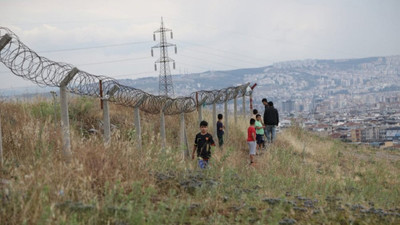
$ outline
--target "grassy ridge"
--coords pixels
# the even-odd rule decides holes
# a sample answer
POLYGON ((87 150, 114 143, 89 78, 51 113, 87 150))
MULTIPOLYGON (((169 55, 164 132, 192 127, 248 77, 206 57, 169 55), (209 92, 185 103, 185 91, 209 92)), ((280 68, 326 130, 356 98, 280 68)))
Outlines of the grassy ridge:
MULTIPOLYGON (((387 152, 349 145, 333 140, 316 136, 297 127, 291 128, 279 133, 277 141, 256 158, 256 166, 248 166, 248 153, 245 139, 248 120, 239 119, 238 124, 230 123, 230 136, 224 150, 214 149, 211 168, 202 172, 197 170, 195 161, 185 161, 179 145, 179 129, 178 116, 166 116, 166 124, 168 148, 165 153, 160 151, 159 116, 142 114, 143 151, 138 151, 133 126, 133 109, 111 105, 111 122, 117 126, 112 135, 112 145, 105 149, 100 134, 88 134, 87 129, 97 128, 102 116, 98 101, 88 98, 73 98, 70 105, 71 134, 74 160, 68 165, 61 161, 61 145, 60 132, 54 125, 54 109, 51 103, 42 99, 32 102, 13 103, 7 102, 0 103, 5 164, 1 171, 0 196, 0 224, 249 224, 313 224, 317 223, 332 224, 400 224, 400 218, 400 155, 396 152, 387 152)), ((186 125, 190 146, 198 130, 197 114, 186 114, 186 125)), ((205 112, 205 119, 212 121, 209 113, 205 112)))

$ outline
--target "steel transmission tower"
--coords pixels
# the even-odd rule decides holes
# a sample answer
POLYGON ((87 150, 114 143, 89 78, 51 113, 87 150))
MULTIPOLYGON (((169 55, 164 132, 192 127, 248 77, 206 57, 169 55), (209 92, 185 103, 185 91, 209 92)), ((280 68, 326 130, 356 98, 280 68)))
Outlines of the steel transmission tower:
POLYGON ((175 47, 175 55, 177 52, 177 46, 167 42, 166 32, 170 32, 171 39, 173 39, 173 34, 171 29, 165 28, 163 22, 163 18, 161 18, 161 27, 153 33, 153 40, 156 41, 156 33, 160 33, 160 42, 156 45, 151 48, 151 55, 154 56, 153 49, 156 48, 160 48, 160 57, 155 63, 155 71, 157 71, 157 64, 160 64, 159 83, 159 95, 174 96, 174 91, 171 73, 170 70, 169 62, 173 62, 173 69, 175 69, 175 61, 168 57, 168 47, 175 47))

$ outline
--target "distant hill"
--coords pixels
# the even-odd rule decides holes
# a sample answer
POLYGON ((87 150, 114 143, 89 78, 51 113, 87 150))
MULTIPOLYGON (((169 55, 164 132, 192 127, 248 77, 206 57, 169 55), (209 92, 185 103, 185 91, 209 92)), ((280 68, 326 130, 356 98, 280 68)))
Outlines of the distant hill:
POLYGON ((51 96, 50 91, 59 91, 59 89, 54 87, 49 87, 31 86, 27 86, 29 87, 10 88, 4 89, 0 89, 0 96, 4 98, 19 97, 25 98, 29 98, 34 97, 38 95, 45 96, 51 96))
MULTIPOLYGON (((231 86, 240 85, 244 83, 244 76, 248 74, 257 74, 262 73, 268 67, 261 67, 263 68, 240 69, 236 70, 224 71, 209 71, 201 73, 196 73, 181 75, 173 75, 172 77, 176 96, 184 96, 189 94, 197 90, 207 90, 220 89, 231 86)), ((124 79, 118 81, 125 85, 135 87, 150 93, 154 94, 158 94, 158 77, 150 77, 148 78, 141 78, 133 80, 131 79, 124 79)))
MULTIPOLYGON (((257 68, 253 68, 224 71, 208 71, 201 73, 185 74, 173 75, 172 79, 174 84, 175 96, 185 96, 197 90, 206 90, 219 89, 249 82, 258 84, 255 99, 267 96, 275 101, 283 101, 287 99, 298 99, 311 98, 316 95, 321 96, 330 96, 334 95, 355 93, 359 94, 375 92, 396 91, 400 91, 400 56, 388 56, 386 57, 374 57, 355 59, 342 59, 328 60, 314 59, 291 61, 275 63, 273 65, 257 68)), ((122 84, 137 88, 153 94, 158 94, 158 77, 148 77, 150 78, 128 79, 124 79, 118 80, 122 84)), ((0 90, 1 95, 11 95, 28 94, 26 87, 23 91, 16 89, 7 91, 0 90)), ((44 92, 50 92, 46 89, 40 89, 44 92)), ((39 92, 36 88, 33 93, 39 92)))
MULTIPOLYGON (((340 94, 352 92, 367 92, 376 91, 395 90, 400 87, 400 56, 389 56, 387 57, 373 57, 357 59, 321 60, 315 59, 281 62, 265 67, 224 71, 209 71, 201 73, 173 75, 174 90, 176 96, 186 95, 196 90, 204 90, 219 89, 249 82, 258 84, 256 90, 258 94, 275 98, 294 98, 297 96, 305 97, 305 96, 325 94, 326 91, 330 94, 340 94)), ((157 95, 158 89, 158 77, 151 77, 132 80, 128 79, 120 80, 121 83, 141 89, 157 95)))

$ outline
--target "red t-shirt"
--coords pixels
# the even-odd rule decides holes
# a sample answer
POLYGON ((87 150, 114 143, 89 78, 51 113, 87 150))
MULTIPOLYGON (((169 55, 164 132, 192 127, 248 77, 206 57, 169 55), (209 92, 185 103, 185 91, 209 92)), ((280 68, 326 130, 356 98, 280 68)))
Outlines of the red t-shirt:
POLYGON ((248 134, 247 141, 255 141, 257 140, 253 138, 252 134, 254 134, 254 137, 256 137, 256 131, 254 126, 250 126, 248 129, 248 134))

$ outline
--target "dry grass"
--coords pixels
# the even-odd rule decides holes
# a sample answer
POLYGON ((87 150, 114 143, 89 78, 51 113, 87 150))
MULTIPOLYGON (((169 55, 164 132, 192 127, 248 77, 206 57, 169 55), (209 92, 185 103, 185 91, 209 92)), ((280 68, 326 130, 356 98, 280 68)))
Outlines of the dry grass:
MULTIPOLYGON (((104 147, 101 134, 91 135, 86 131, 91 128, 98 129, 102 116, 97 100, 86 98, 73 98, 70 103, 71 135, 73 150, 73 161, 66 165, 61 159, 61 144, 59 129, 54 128, 54 113, 52 104, 42 99, 32 102, 13 103, 5 102, 0 103, 5 164, 1 171, 0 196, 0 224, 187 224, 278 223, 286 217, 296 219, 298 223, 320 223, 331 224, 352 222, 361 224, 380 223, 399 223, 395 216, 380 217, 376 214, 369 215, 358 210, 352 211, 349 206, 360 204, 366 207, 373 203, 375 207, 400 213, 395 209, 400 203, 400 163, 397 159, 398 153, 383 152, 387 157, 376 157, 376 151, 363 147, 352 146, 312 134, 295 127, 278 134, 278 139, 257 157, 255 166, 248 166, 248 151, 246 141, 247 119, 240 118, 237 124, 230 121, 229 135, 223 150, 214 149, 210 169, 199 174, 195 160, 184 160, 180 146, 178 116, 166 116, 167 146, 166 152, 161 152, 159 130, 159 116, 141 113, 143 150, 138 150, 133 127, 133 109, 111 104, 111 121, 117 128, 113 130, 111 147, 104 147), (294 201, 302 208, 303 200, 294 196, 318 200, 313 209, 308 207, 304 213, 281 202, 294 201), (281 203, 275 206, 260 199, 268 198, 279 198, 281 203), (331 198, 340 198, 340 201, 331 202, 331 198), (336 208, 345 207, 343 211, 336 208)), ((199 132, 196 112, 185 115, 189 147, 191 152, 195 134, 199 132)), ((205 120, 212 121, 210 113, 204 111, 205 120)), ((214 130, 210 123, 209 131, 214 130)))

